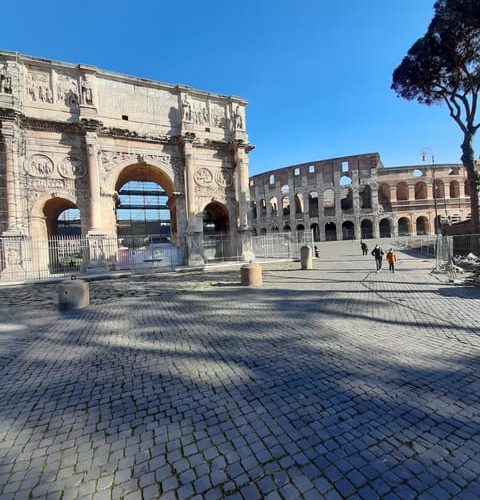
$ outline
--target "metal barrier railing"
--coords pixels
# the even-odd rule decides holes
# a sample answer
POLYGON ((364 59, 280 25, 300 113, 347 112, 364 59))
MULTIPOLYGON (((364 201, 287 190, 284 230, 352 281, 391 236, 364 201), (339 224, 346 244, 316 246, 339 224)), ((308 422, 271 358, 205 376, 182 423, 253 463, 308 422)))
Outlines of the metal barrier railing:
MULTIPOLYGON (((103 273, 128 270, 144 272, 175 268, 185 262, 184 249, 169 242, 167 238, 161 235, 109 237, 103 235, 53 237, 46 240, 39 240, 26 237, 0 237, 0 281, 6 282, 19 281, 29 281, 64 277, 88 272, 93 273, 103 273)), ((314 246, 312 230, 293 232, 273 233, 251 237, 251 249, 255 260, 300 258, 300 248, 304 245, 314 246)), ((230 235, 217 234, 211 236, 205 235, 203 239, 203 255, 205 264, 228 262, 240 262, 246 259, 239 241, 230 235)))
POLYGON ((182 264, 184 260, 182 249, 165 241, 161 241, 154 236, 142 237, 124 237, 120 239, 113 237, 106 237, 102 235, 97 237, 85 236, 76 236, 54 237, 44 240, 33 239, 28 237, 0 237, 0 280, 4 282, 19 281, 29 281, 64 277, 90 271, 94 273, 101 273, 119 270, 132 270, 153 271, 165 268, 172 268, 182 264))
POLYGON ((253 250, 256 260, 275 259, 296 259, 300 258, 300 248, 305 245, 314 247, 313 231, 299 231, 295 232, 270 233, 253 237, 253 250))

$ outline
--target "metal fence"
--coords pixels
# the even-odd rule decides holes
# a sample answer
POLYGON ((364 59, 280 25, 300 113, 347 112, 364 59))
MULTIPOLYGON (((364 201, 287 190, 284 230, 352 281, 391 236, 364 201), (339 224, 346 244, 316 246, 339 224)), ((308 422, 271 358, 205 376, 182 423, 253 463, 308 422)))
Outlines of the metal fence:
POLYGON ((464 235, 439 236, 436 249, 436 271, 450 274, 454 279, 458 272, 462 272, 464 269, 480 273, 480 234, 469 234, 464 235))
POLYGON ((293 232, 271 233, 252 237, 254 255, 257 261, 272 259, 296 259, 300 258, 300 248, 305 245, 314 247, 313 231, 299 231, 293 232))
POLYGON ((65 237, 53 237, 46 240, 40 240, 27 237, 0 237, 0 281, 5 282, 38 280, 52 278, 58 278, 87 272, 94 273, 103 273, 118 270, 130 270, 153 271, 165 268, 172 268, 182 264, 184 259, 182 249, 170 243, 162 241, 155 236, 141 237, 124 237, 120 239, 112 237, 84 237, 69 236, 65 237))
MULTIPOLYGON (((90 235, 88 236, 74 236, 54 237, 47 240, 39 240, 26 237, 0 237, 0 282, 27 281, 58 278, 85 273, 100 274, 116 271, 148 272, 174 268, 185 263, 184 249, 174 245, 163 235, 109 237, 90 235)), ((245 252, 245 241, 238 236, 223 235, 205 236, 203 240, 203 260, 206 265, 250 260, 291 259, 300 257, 300 248, 304 245, 314 246, 312 231, 276 233, 250 237, 247 246, 251 251, 247 259, 245 252)))
POLYGON ((233 239, 230 233, 219 233, 221 234, 208 235, 204 235, 203 240, 203 257, 204 263, 208 265, 231 262, 236 262, 242 260, 242 255, 240 249, 237 248, 237 243, 235 239, 233 239))
POLYGON ((387 240, 392 247, 399 249, 403 249, 415 251, 432 256, 436 255, 436 247, 437 235, 421 235, 419 236, 401 236, 384 239, 381 241, 387 240))
POLYGON ((165 236, 157 235, 150 235, 145 237, 139 236, 122 237, 119 241, 117 252, 115 269, 120 270, 158 270, 164 268, 172 268, 182 265, 184 260, 183 250, 179 247, 171 244, 165 236))

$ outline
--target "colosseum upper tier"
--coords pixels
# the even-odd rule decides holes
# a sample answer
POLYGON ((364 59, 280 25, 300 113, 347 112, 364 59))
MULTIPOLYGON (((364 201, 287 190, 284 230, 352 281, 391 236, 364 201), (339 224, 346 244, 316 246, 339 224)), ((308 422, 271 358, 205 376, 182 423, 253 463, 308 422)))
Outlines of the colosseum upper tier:
POLYGON ((280 231, 296 231, 312 230, 315 241, 403 236, 433 234, 444 224, 465 220, 470 217, 470 204, 466 173, 461 164, 427 164, 384 168, 378 152, 298 164, 266 172, 250 177, 251 223, 254 234, 263 234, 280 231))

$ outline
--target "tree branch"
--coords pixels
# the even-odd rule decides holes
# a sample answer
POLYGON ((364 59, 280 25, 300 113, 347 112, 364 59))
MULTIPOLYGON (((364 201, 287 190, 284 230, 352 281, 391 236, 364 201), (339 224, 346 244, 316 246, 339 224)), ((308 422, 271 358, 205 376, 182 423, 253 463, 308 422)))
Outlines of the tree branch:
POLYGON ((467 129, 461 119, 461 111, 460 107, 456 101, 450 101, 450 99, 444 94, 442 94, 442 97, 447 105, 448 109, 449 109, 450 115, 455 121, 462 131, 462 132, 467 133, 467 129))

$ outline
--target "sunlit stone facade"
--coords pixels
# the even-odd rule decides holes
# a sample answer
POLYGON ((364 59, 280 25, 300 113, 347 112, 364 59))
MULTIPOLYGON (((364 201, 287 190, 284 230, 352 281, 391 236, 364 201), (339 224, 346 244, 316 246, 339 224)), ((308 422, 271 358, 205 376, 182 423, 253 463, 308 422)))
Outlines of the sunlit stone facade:
POLYGON ((435 213, 437 213, 438 226, 463 220, 470 216, 470 204, 465 170, 462 165, 456 164, 421 165, 384 168, 378 152, 298 164, 266 172, 250 177, 251 223, 256 234, 295 230, 312 230, 316 241, 431 234, 435 234, 435 213))

